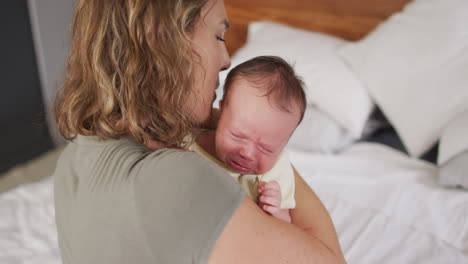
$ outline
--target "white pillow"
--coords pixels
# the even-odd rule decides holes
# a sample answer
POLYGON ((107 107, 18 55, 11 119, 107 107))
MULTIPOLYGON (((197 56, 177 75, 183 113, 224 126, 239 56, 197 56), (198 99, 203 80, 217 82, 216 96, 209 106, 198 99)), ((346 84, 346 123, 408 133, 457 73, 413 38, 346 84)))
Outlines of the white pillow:
POLYGON ((468 111, 467 111, 459 115, 448 124, 444 130, 440 139, 439 145, 437 165, 441 165, 463 152, 468 151, 468 111))
POLYGON ((348 62, 367 87, 372 97, 395 128, 411 156, 419 156, 426 151, 438 140, 446 123, 455 117, 459 113, 468 108, 468 0, 415 0, 406 6, 403 11, 392 16, 385 22, 380 25, 363 40, 343 46, 339 52, 348 62))
POLYGON ((439 168, 439 183, 444 186, 451 187, 462 187, 468 190, 468 110, 458 116, 447 125, 442 134, 439 144, 438 162, 439 168))
POLYGON ((444 130, 440 139, 439 146, 439 154, 437 162, 439 166, 439 183, 444 186, 451 187, 460 187, 468 189, 468 110, 458 116, 450 122, 444 130))
POLYGON ((326 114, 312 106, 307 106, 304 117, 301 123, 296 129, 292 135, 288 143, 288 148, 311 152, 317 152, 325 154, 332 154, 337 153, 354 143, 355 141, 354 137, 346 130, 326 114))
POLYGON ((452 159, 445 163, 439 167, 439 182, 442 186, 451 187, 460 187, 468 190, 468 151, 460 154, 456 156, 452 159))
MULTIPOLYGON (((231 68, 251 58, 262 55, 271 55, 280 56, 294 66, 297 75, 301 76, 305 84, 309 103, 318 107, 351 132, 354 137, 360 138, 365 123, 373 107, 371 100, 366 90, 359 81, 336 53, 337 48, 345 44, 345 40, 324 34, 297 29, 284 25, 268 22, 256 22, 249 25, 247 43, 233 56, 231 68)), ((223 83, 228 71, 224 71, 220 76, 221 83, 223 83)), ((218 92, 218 101, 222 95, 222 87, 218 92)))

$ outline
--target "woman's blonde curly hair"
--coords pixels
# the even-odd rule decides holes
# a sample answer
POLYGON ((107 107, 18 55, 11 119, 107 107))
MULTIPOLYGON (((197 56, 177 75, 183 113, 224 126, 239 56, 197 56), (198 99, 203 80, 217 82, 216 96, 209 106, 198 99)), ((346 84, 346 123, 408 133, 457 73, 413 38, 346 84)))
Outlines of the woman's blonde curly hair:
POLYGON ((200 16, 201 11, 208 0, 82 0, 77 3, 72 29, 72 46, 64 82, 57 95, 55 110, 59 130, 66 139, 71 140, 78 135, 91 135, 106 138, 118 138, 125 135, 133 136, 139 142, 144 144, 149 138, 171 146, 182 146, 186 135, 194 134, 199 129, 183 110, 188 96, 191 92, 193 84, 193 70, 195 59, 189 36, 200 16))

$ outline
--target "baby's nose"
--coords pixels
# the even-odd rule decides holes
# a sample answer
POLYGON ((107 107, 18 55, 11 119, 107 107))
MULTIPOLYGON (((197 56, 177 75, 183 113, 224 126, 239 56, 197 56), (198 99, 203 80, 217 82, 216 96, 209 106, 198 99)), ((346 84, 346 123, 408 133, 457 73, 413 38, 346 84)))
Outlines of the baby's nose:
POLYGON ((253 161, 254 159, 254 148, 252 144, 246 144, 240 149, 239 154, 242 158, 246 160, 253 161))

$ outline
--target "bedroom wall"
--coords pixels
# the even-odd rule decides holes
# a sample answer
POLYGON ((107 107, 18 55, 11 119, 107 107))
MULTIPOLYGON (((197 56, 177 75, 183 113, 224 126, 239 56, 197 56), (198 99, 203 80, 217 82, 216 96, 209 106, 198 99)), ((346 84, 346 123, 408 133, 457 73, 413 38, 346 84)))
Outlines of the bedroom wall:
POLYGON ((56 85, 62 80, 64 64, 69 44, 68 29, 72 15, 73 0, 2 0, 0 4, 0 30, 2 41, 0 41, 0 75, 1 85, 0 108, 0 173, 5 171, 17 164, 21 163, 36 157, 42 153, 53 148, 54 144, 51 138, 47 118, 51 121, 52 116, 48 115, 56 85))
POLYGON ((38 71, 36 63, 32 37, 26 0, 9 0, 0 2, 0 30, 2 37, 0 44, 0 78, 1 82, 0 111, 0 121, 2 129, 0 131, 0 173, 16 164, 30 159, 51 148, 53 145, 48 133, 48 127, 45 121, 44 106, 40 87, 38 71))
POLYGON ((57 131, 52 113, 53 98, 57 88, 63 80, 65 65, 70 45, 70 33, 73 14, 73 9, 75 4, 75 0, 27 0, 32 29, 32 31, 39 71, 39 75, 50 132, 53 140, 57 143, 61 143, 64 141, 57 131))

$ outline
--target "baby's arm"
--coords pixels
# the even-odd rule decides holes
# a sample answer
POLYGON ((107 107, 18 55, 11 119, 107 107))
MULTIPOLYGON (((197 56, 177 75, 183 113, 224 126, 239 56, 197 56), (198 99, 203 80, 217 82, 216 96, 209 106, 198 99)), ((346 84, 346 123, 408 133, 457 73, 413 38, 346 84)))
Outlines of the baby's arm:
POLYGON ((260 181, 257 188, 258 194, 258 198, 259 206, 265 211, 273 216, 277 218, 285 221, 291 224, 291 217, 288 209, 284 209, 280 208, 281 200, 282 199, 280 186, 277 181, 272 181, 268 182, 260 181))

